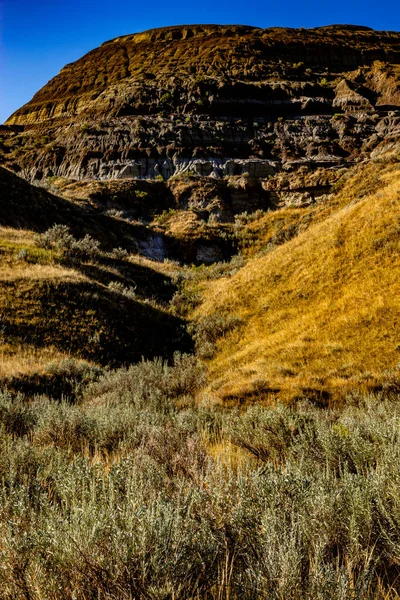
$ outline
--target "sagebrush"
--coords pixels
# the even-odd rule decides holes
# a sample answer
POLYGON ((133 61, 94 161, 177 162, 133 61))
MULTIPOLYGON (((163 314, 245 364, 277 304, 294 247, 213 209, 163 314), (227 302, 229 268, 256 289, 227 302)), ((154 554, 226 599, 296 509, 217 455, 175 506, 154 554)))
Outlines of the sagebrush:
POLYGON ((199 404, 196 395, 204 382, 204 369, 192 356, 176 355, 173 366, 158 360, 107 373, 88 384, 77 405, 41 397, 32 400, 3 391, 0 403, 0 493, 1 499, 0 590, 4 600, 25 599, 200 599, 368 599, 398 598, 400 590, 399 569, 400 537, 400 407, 397 394, 349 398, 347 408, 322 410, 305 401, 294 406, 257 407, 230 411, 199 404))

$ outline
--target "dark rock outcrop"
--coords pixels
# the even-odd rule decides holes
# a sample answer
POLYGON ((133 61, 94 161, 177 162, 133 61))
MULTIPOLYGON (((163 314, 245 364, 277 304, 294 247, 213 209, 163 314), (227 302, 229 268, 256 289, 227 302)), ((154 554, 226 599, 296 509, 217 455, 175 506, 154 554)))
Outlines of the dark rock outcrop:
POLYGON ((281 171, 293 171, 304 165, 311 169, 345 165, 396 146, 399 126, 400 90, 399 78, 400 34, 395 32, 377 32, 365 27, 333 26, 311 29, 260 28, 243 26, 198 25, 169 27, 121 37, 105 43, 63 70, 36 94, 29 103, 14 113, 0 132, 0 159, 30 181, 59 176, 76 179, 167 179, 183 173, 215 178, 238 175, 266 179, 281 171))

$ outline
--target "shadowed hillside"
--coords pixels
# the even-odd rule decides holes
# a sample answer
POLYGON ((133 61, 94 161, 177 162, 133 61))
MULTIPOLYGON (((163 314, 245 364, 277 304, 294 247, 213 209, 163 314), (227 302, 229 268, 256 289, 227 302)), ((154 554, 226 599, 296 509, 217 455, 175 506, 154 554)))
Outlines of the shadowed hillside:
POLYGON ((183 321, 169 314, 166 308, 176 288, 169 277, 152 268, 150 261, 134 260, 126 249, 115 245, 119 242, 128 246, 140 243, 146 230, 143 225, 122 222, 102 214, 87 203, 74 203, 29 184, 5 169, 0 169, 1 212, 0 219, 0 376, 11 384, 11 377, 20 377, 42 372, 47 363, 69 357, 88 360, 92 363, 113 366, 135 362, 144 357, 163 356, 170 359, 176 350, 190 350, 192 346, 183 321))

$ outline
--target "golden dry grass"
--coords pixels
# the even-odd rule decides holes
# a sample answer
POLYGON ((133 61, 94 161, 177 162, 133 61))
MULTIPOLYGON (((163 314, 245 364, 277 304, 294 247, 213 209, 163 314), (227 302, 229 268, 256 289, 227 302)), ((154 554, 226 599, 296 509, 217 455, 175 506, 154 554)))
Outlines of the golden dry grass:
MULTIPOLYGON (((2 282, 10 282, 29 281, 34 285, 35 281, 50 280, 77 281, 85 278, 76 271, 53 263, 55 252, 38 248, 34 244, 34 233, 26 230, 0 227, 0 291, 3 290, 2 282), (23 248, 27 253, 27 259, 21 258, 19 254, 23 248), (32 260, 41 262, 28 262, 32 260)), ((69 357, 69 353, 61 352, 52 346, 44 347, 38 347, 27 342, 23 344, 10 343, 8 336, 0 331, 0 377, 9 377, 42 373, 49 362, 62 360, 69 357)))
POLYGON ((400 172, 397 165, 372 165, 365 168, 346 183, 343 189, 320 214, 306 231, 262 257, 250 259, 246 266, 232 278, 204 282, 204 302, 197 312, 202 315, 220 311, 238 315, 244 324, 220 340, 216 355, 209 365, 212 391, 217 399, 237 398, 249 396, 264 399, 271 395, 286 400, 303 395, 341 396, 352 387, 377 387, 387 376, 387 372, 400 361, 400 262, 399 251, 400 229, 400 172))
POLYGON ((45 372, 47 365, 52 362, 58 362, 64 359, 71 358, 70 354, 61 352, 52 346, 41 348, 28 344, 15 345, 11 345, 3 341, 0 345, 0 378, 18 377, 26 375, 40 374, 45 372))
POLYGON ((80 274, 76 270, 50 265, 27 264, 15 265, 0 265, 0 281, 9 281, 23 279, 32 279, 36 280, 45 279, 59 279, 71 281, 85 280, 86 278, 80 274))
POLYGON ((15 229, 7 227, 0 227, 0 281, 6 281, 22 279, 29 279, 60 278, 72 280, 82 279, 82 275, 73 269, 63 267, 56 262, 61 253, 54 250, 49 250, 37 247, 34 240, 34 232, 21 229, 15 229), (25 256, 21 255, 21 251, 25 253, 25 256))

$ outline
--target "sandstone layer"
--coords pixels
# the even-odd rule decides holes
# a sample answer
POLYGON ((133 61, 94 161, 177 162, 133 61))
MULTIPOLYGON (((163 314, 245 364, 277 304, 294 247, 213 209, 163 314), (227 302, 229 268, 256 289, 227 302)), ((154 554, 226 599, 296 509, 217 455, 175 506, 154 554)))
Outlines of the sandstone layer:
POLYGON ((153 179, 166 180, 184 173, 217 179, 239 175, 266 181, 278 173, 297 171, 299 167, 335 169, 398 147, 400 127, 400 43, 400 33, 378 32, 364 27, 333 26, 310 29, 259 28, 244 26, 197 25, 171 27, 120 37, 105 43, 64 69, 35 95, 31 101, 12 115, 0 132, 0 152, 3 163, 29 180, 43 180, 57 175, 71 179, 153 179))

